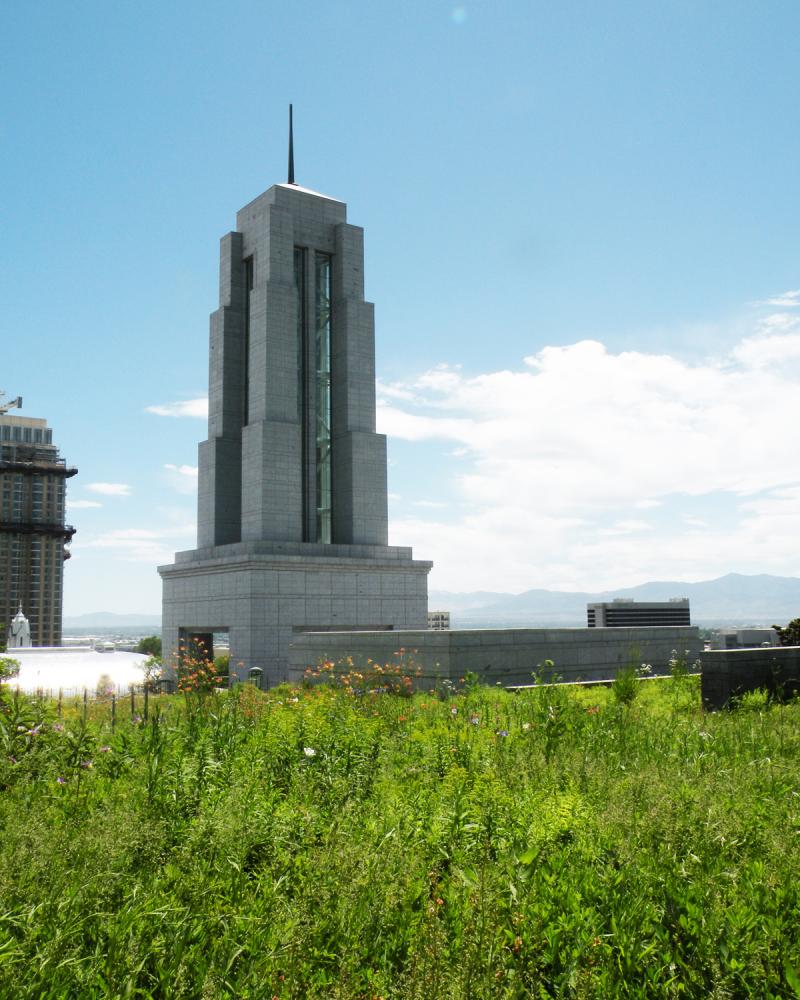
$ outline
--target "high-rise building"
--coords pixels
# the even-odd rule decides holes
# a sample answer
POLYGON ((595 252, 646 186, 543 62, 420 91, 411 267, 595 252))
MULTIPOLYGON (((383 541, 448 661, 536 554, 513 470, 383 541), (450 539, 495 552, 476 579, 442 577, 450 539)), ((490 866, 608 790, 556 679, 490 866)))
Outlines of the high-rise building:
POLYGON ((183 642, 201 641, 208 649, 214 633, 228 633, 232 668, 240 677, 259 667, 270 684, 287 677, 289 643, 298 632, 426 627, 428 562, 413 560, 410 548, 388 546, 386 440, 376 429, 373 305, 364 299, 363 230, 347 223, 345 203, 296 185, 291 182, 272 186, 238 213, 236 229, 221 240, 220 307, 211 317, 210 350, 209 433, 199 450, 198 548, 177 554, 175 564, 158 568, 163 580, 163 643, 166 656, 183 642))
POLYGON ((29 623, 32 646, 58 646, 61 641, 64 560, 70 557, 67 546, 76 530, 65 523, 66 480, 77 473, 77 469, 66 465, 52 441, 52 431, 43 419, 10 415, 0 399, 0 633, 4 639, 13 619, 21 607, 29 623))

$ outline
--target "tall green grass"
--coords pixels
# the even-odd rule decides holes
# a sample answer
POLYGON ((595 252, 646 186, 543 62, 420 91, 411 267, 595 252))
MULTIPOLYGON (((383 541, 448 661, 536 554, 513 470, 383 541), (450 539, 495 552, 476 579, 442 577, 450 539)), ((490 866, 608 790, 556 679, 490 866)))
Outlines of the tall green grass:
POLYGON ((700 708, 697 678, 680 676, 644 685, 635 700, 621 701, 607 691, 543 686, 515 695, 475 686, 456 696, 381 694, 323 686, 262 693, 245 686, 223 695, 151 698, 147 721, 118 710, 113 730, 107 704, 67 707, 60 721, 51 705, 6 697, 1 715, 0 996, 19 998, 237 998, 784 997, 800 996, 800 704, 774 705, 750 696, 736 711, 705 715, 700 708))

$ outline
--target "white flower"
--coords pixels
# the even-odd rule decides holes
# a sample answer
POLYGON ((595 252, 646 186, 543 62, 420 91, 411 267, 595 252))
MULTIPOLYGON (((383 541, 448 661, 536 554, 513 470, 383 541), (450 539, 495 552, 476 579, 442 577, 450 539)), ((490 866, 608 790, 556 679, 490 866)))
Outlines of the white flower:
POLYGON ((316 756, 316 749, 309 747, 304 747, 303 751, 306 757, 310 758, 316 756))

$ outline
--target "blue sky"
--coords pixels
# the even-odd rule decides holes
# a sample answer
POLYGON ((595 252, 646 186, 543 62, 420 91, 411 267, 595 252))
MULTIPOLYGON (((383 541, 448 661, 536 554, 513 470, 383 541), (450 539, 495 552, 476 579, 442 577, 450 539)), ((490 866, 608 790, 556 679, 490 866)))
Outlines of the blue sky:
POLYGON ((34 2, 3 7, 0 260, 0 389, 24 396, 24 414, 47 417, 65 457, 81 470, 69 485, 70 519, 78 530, 66 574, 65 612, 160 610, 160 584, 154 566, 194 543, 196 445, 206 435, 202 417, 157 415, 201 411, 207 383, 208 314, 217 306, 218 239, 234 225, 236 210, 286 174, 286 105, 295 102, 297 182, 348 201, 350 221, 366 228, 367 297, 375 303, 380 428, 390 435, 390 540, 435 561, 432 589, 619 588, 652 578, 705 579, 728 571, 800 574, 800 322, 800 128, 800 8, 795 2, 475 3, 158 3, 34 2))

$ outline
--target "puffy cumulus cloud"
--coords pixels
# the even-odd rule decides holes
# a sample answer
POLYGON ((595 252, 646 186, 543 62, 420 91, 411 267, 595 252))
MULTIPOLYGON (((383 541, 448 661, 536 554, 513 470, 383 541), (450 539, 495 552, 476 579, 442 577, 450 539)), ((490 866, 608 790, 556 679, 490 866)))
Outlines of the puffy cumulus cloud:
POLYGON ((176 465, 171 463, 167 463, 163 466, 166 471, 167 479, 171 487, 179 493, 189 495, 196 493, 198 476, 198 467, 185 464, 181 465, 176 465))
POLYGON ((618 587, 648 579, 702 579, 730 571, 800 573, 796 544, 800 522, 800 457, 795 444, 800 411, 800 333, 792 322, 767 317, 725 357, 693 363, 668 354, 637 351, 614 353, 595 340, 545 348, 527 358, 517 370, 471 375, 441 367, 379 394, 379 427, 384 433, 462 455, 456 485, 460 501, 448 517, 419 515, 392 523, 393 542, 413 545, 421 557, 435 559, 434 586, 457 590, 618 587), (675 497, 683 497, 679 510, 672 511, 675 497), (702 518, 690 508, 702 505, 702 518))
POLYGON ((131 492, 131 488, 129 484, 119 483, 96 482, 87 484, 85 488, 91 492, 107 496, 130 496, 131 492))
POLYGON ((199 397, 192 399, 161 404, 156 404, 145 407, 145 412, 160 416, 173 417, 185 417, 206 419, 208 415, 208 397, 199 397))

